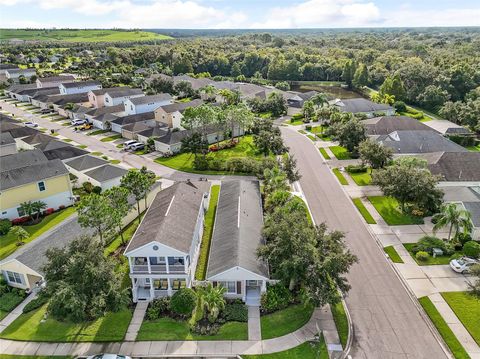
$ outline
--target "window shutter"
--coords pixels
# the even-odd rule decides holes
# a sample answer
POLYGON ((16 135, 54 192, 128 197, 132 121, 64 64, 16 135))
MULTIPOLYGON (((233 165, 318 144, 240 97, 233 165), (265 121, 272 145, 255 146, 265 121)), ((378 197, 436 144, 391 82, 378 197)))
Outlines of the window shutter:
POLYGON ((241 283, 242 283, 241 281, 237 281, 237 294, 241 294, 242 293, 241 288, 241 283))

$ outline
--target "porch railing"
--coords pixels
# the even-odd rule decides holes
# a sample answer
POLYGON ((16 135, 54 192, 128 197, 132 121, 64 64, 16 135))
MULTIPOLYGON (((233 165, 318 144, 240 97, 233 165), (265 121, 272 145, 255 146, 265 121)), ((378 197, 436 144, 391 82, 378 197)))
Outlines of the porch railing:
MULTIPOLYGON (((164 274, 167 273, 167 266, 165 265, 150 265, 151 273, 160 273, 164 274)), ((170 265, 169 268, 169 273, 186 273, 186 267, 183 265, 170 265)), ((148 265, 133 265, 132 272, 135 273, 149 273, 148 265)))

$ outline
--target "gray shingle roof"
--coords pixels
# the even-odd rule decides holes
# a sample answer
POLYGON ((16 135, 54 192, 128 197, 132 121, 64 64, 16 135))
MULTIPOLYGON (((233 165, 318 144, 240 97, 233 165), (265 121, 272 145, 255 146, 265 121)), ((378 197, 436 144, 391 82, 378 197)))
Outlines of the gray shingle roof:
POLYGON ((208 264, 207 274, 208 278, 238 266, 262 276, 268 277, 268 267, 257 258, 257 249, 263 242, 262 232, 263 224, 263 217, 260 190, 258 181, 243 181, 226 181, 222 182, 218 203, 208 264))
POLYGON ((375 112, 379 112, 394 109, 390 106, 385 104, 379 104, 363 98, 356 98, 352 99, 343 99, 335 102, 334 105, 338 107, 342 112, 358 113, 375 112))
POLYGON ((432 131, 434 130, 419 121, 410 117, 404 116, 383 116, 364 120, 360 121, 366 126, 367 135, 373 136, 376 135, 387 135, 395 131, 404 130, 417 130, 432 131))
POLYGON ((120 167, 109 164, 106 164, 102 166, 89 171, 84 173, 88 176, 100 182, 101 182, 121 177, 127 173, 128 171, 120 167))
POLYGON ((475 227, 480 227, 480 201, 476 202, 463 202, 463 204, 467 210, 471 213, 472 221, 475 227))
POLYGON ((70 103, 79 103, 88 102, 88 93, 80 93, 76 94, 58 95, 53 95, 48 97, 48 102, 61 106, 70 103))
POLYGON ((167 113, 172 113, 178 111, 182 113, 184 110, 190 107, 195 107, 199 106, 204 103, 201 99, 197 99, 187 102, 179 102, 159 107, 162 109, 167 113))
POLYGON ((465 148, 449 140, 438 133, 431 131, 412 131, 406 130, 404 131, 395 131, 387 135, 379 136, 376 140, 382 144, 393 149, 394 153, 401 154, 430 153, 428 152, 469 152, 465 148))
POLYGON ((66 88, 74 88, 78 87, 91 86, 100 85, 102 84, 98 81, 82 81, 80 82, 72 82, 62 83, 62 86, 66 88))
POLYGON ((124 107, 123 103, 118 105, 112 106, 107 106, 99 108, 90 108, 84 113, 90 116, 97 116, 102 115, 108 113, 117 113, 122 112, 124 111, 124 107))
POLYGON ((192 242, 198 216, 204 198, 204 194, 210 191, 210 182, 194 182, 190 183, 178 182, 173 185, 159 192, 152 202, 135 234, 129 243, 124 253, 126 253, 139 248, 153 241, 156 241, 185 253, 189 252, 192 242))
POLYGON ((107 89, 106 93, 111 97, 113 98, 118 97, 128 96, 137 95, 143 94, 143 92, 140 88, 120 87, 117 87, 113 88, 107 89))
POLYGON ((66 164, 67 165, 72 168, 79 171, 82 171, 94 168, 108 163, 109 162, 105 160, 95 156, 90 155, 86 155, 67 161, 66 164))
POLYGON ((172 100, 172 96, 169 94, 165 93, 161 93, 161 94, 152 95, 133 98, 128 99, 135 105, 138 105, 152 103, 164 101, 168 100, 172 100))
POLYGON ((1 146, 6 145, 12 144, 16 142, 15 141, 12 135, 8 132, 4 132, 0 133, 0 144, 1 146))
POLYGON ((65 146, 48 150, 44 150, 44 154, 47 158, 48 160, 59 159, 63 161, 64 160, 75 158, 89 153, 89 152, 80 148, 70 145, 65 146))
POLYGON ((75 79, 75 77, 71 75, 62 75, 58 76, 52 76, 40 78, 37 79, 41 82, 47 82, 45 83, 52 82, 60 82, 64 81, 67 82, 74 81, 75 79))
POLYGON ((48 161, 42 151, 36 149, 29 151, 21 151, 15 154, 8 155, 0 157, 0 170, 1 172, 32 165, 48 161))
POLYGON ((444 181, 464 181, 468 182, 473 181, 480 181, 480 152, 444 152, 442 153, 437 153, 430 156, 424 156, 427 160, 430 171, 434 174, 441 175, 444 181))
POLYGON ((143 121, 150 120, 155 118, 155 113, 152 111, 143 113, 139 114, 136 114, 125 116, 120 117, 112 121, 112 123, 123 126, 126 125, 137 122, 143 121))
POLYGON ((8 120, 2 121, 0 124, 0 132, 10 132, 11 136, 15 138, 21 138, 35 134, 41 132, 32 128, 20 125, 16 123, 10 122, 10 120, 8 120))

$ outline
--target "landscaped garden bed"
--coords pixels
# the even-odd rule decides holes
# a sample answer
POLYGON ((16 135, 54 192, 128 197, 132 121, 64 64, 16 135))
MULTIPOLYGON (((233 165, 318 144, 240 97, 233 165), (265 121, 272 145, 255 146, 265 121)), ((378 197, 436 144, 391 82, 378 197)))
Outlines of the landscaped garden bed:
POLYGON ((6 316, 25 299, 26 295, 25 291, 20 289, 11 287, 7 284, 6 280, 2 277, 0 277, 0 321, 6 316))
POLYGON ((423 218, 415 216, 409 214, 405 214, 401 212, 398 201, 391 197, 383 196, 369 196, 368 198, 369 200, 388 225, 401 225, 420 224, 424 224, 423 218))
POLYGON ((463 250, 460 246, 456 247, 451 243, 445 242, 444 240, 431 236, 425 236, 416 243, 403 243, 404 246, 415 261, 420 265, 448 265, 452 259, 462 257, 464 254, 463 250), (444 254, 434 256, 433 249, 440 249, 444 254))

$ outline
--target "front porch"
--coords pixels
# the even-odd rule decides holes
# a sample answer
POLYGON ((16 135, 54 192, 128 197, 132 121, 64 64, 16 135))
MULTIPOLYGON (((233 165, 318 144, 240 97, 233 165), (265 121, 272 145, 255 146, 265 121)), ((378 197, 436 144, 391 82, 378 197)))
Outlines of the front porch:
POLYGON ((186 278, 132 278, 132 294, 134 302, 143 301, 150 301, 156 298, 168 296, 172 296, 177 290, 190 286, 190 281, 186 278))

